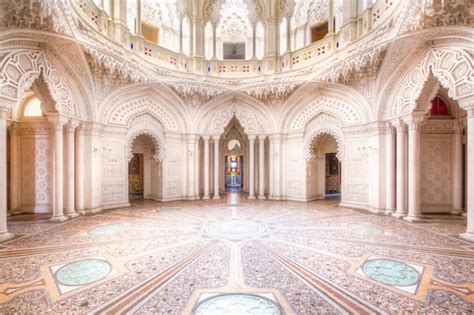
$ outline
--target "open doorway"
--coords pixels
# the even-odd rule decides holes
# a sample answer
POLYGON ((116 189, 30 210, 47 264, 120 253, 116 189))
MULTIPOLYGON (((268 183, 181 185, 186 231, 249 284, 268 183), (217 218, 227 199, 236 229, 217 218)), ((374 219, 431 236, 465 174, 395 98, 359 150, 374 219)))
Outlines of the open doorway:
POLYGON ((336 139, 331 134, 321 134, 313 140, 311 145, 312 157, 308 164, 308 185, 308 200, 314 200, 332 198, 340 199, 341 193, 341 164, 337 156, 338 148, 336 139))
POLYGON ((242 191, 243 185, 243 156, 237 155, 228 155, 224 157, 226 162, 225 169, 225 179, 226 179, 225 183, 226 191, 242 191))
POLYGON ((144 178, 143 161, 143 153, 133 153, 133 156, 129 163, 129 172, 128 176, 129 184, 129 200, 135 200, 144 198, 144 183, 143 176, 144 178))
POLYGON ((128 164, 128 184, 129 200, 132 201, 142 199, 149 199, 159 201, 162 199, 162 181, 161 162, 157 159, 158 145, 154 138, 147 134, 141 134, 134 139, 131 146, 131 152, 132 154, 128 164))

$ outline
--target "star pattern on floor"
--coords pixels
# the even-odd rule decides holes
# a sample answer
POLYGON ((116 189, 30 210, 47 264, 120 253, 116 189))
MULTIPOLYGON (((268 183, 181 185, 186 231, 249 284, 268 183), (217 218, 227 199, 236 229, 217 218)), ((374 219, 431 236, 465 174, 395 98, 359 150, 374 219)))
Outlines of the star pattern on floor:
POLYGON ((112 210, 89 216, 83 216, 61 223, 51 223, 41 216, 21 215, 9 217, 9 229, 18 237, 2 244, 0 251, 0 313, 60 313, 69 312, 107 314, 129 313, 180 314, 211 314, 218 309, 224 314, 313 314, 317 313, 346 314, 350 313, 367 314, 413 311, 440 313, 455 311, 461 313, 470 312, 474 306, 473 245, 454 236, 464 229, 465 219, 458 216, 430 216, 423 224, 414 224, 393 218, 339 207, 336 200, 302 203, 261 200, 247 200, 240 195, 233 194, 225 200, 194 201, 162 203, 147 201, 135 201, 132 207, 112 210))

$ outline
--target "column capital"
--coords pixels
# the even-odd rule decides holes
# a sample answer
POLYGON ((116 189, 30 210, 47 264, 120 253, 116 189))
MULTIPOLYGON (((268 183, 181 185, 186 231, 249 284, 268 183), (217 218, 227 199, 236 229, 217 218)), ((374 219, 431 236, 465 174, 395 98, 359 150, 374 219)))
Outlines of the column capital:
POLYGON ((257 136, 255 135, 248 135, 247 137, 249 141, 253 141, 252 142, 256 140, 257 136))
POLYGON ((212 139, 215 141, 219 141, 220 139, 220 135, 212 135, 212 139))
POLYGON ((424 120, 424 118, 425 114, 421 112, 415 112, 411 114, 411 115, 404 118, 404 122, 407 124, 409 129, 412 130, 419 130, 424 120))
POLYGON ((17 122, 12 121, 9 126, 9 131, 10 135, 17 135, 19 130, 19 127, 17 122))
POLYGON ((3 120, 7 120, 9 117, 9 109, 6 107, 0 106, 0 119, 3 120))
POLYGON ((262 140, 264 141, 266 139, 267 135, 259 135, 258 137, 259 141, 263 141, 262 140))
POLYGON ((69 133, 73 133, 75 130, 80 124, 80 122, 76 120, 72 119, 66 124, 66 131, 69 133))
POLYGON ((391 121, 392 127, 393 125, 394 129, 395 127, 397 132, 404 132, 406 128, 406 125, 404 121, 400 119, 395 119, 391 121))
POLYGON ((211 136, 209 135, 201 135, 201 136, 203 140, 208 142, 210 140, 211 136))
POLYGON ((49 121, 53 128, 57 129, 62 128, 66 123, 67 125, 68 120, 67 118, 57 113, 52 113, 47 115, 47 120, 49 121))

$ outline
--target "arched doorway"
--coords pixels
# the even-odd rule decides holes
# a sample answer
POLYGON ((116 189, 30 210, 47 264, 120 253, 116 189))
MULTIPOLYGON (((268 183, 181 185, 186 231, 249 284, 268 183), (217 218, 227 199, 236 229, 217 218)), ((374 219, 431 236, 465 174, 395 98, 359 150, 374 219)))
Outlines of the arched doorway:
POLYGON ((131 149, 128 167, 128 185, 129 199, 130 201, 143 199, 149 199, 159 201, 162 199, 162 164, 157 157, 157 154, 159 149, 158 144, 153 137, 147 134, 140 134, 135 138, 131 144, 131 149))
POLYGON ((310 149, 311 151, 311 158, 308 163, 308 172, 307 176, 308 180, 308 200, 314 200, 330 198, 340 198, 341 194, 341 163, 338 157, 338 144, 336 138, 330 134, 322 133, 312 140, 310 149))
POLYGON ((242 191, 247 190, 248 182, 247 176, 248 168, 247 149, 248 147, 244 131, 238 120, 234 117, 229 123, 224 132, 221 144, 223 155, 220 157, 223 161, 221 170, 223 177, 223 187, 224 191, 242 191))

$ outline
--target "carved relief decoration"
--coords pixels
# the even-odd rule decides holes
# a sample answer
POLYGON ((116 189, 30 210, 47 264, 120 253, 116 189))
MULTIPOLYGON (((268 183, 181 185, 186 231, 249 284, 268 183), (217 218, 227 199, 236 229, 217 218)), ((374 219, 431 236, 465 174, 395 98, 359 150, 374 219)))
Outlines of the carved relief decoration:
POLYGON ((73 90, 64 77, 43 52, 39 51, 17 51, 10 54, 4 58, 2 64, 1 81, 3 97, 7 99, 12 106, 16 105, 21 101, 36 79, 42 74, 49 88, 49 92, 55 103, 56 110, 62 114, 77 118, 81 118, 81 112, 76 100, 70 92, 73 90))
POLYGON ((153 141, 154 146, 152 154, 156 162, 161 162, 164 156, 164 145, 165 141, 164 134, 164 130, 161 122, 154 117, 149 114, 142 114, 132 119, 129 123, 129 129, 126 136, 126 143, 129 162, 133 156, 133 144, 135 139, 141 135, 148 135, 153 141))
MULTIPOLYGON (((431 73, 448 91, 448 96, 456 101, 474 96, 474 86, 472 58, 469 57, 467 52, 448 50, 438 50, 434 49, 428 51, 422 61, 408 73, 404 77, 401 81, 401 85, 394 95, 393 100, 387 118, 394 118, 409 113, 417 108, 417 102, 423 91, 424 85, 435 87, 434 78, 430 78, 431 73)), ((379 112, 385 112, 383 106, 379 112)))
POLYGON ((308 124, 305 131, 304 141, 305 157, 307 161, 309 161, 315 158, 313 149, 315 142, 321 135, 326 134, 331 135, 336 140, 337 146, 337 155, 338 159, 342 161, 344 154, 344 137, 341 128, 341 124, 339 120, 335 117, 326 113, 321 113, 311 120, 308 124))

